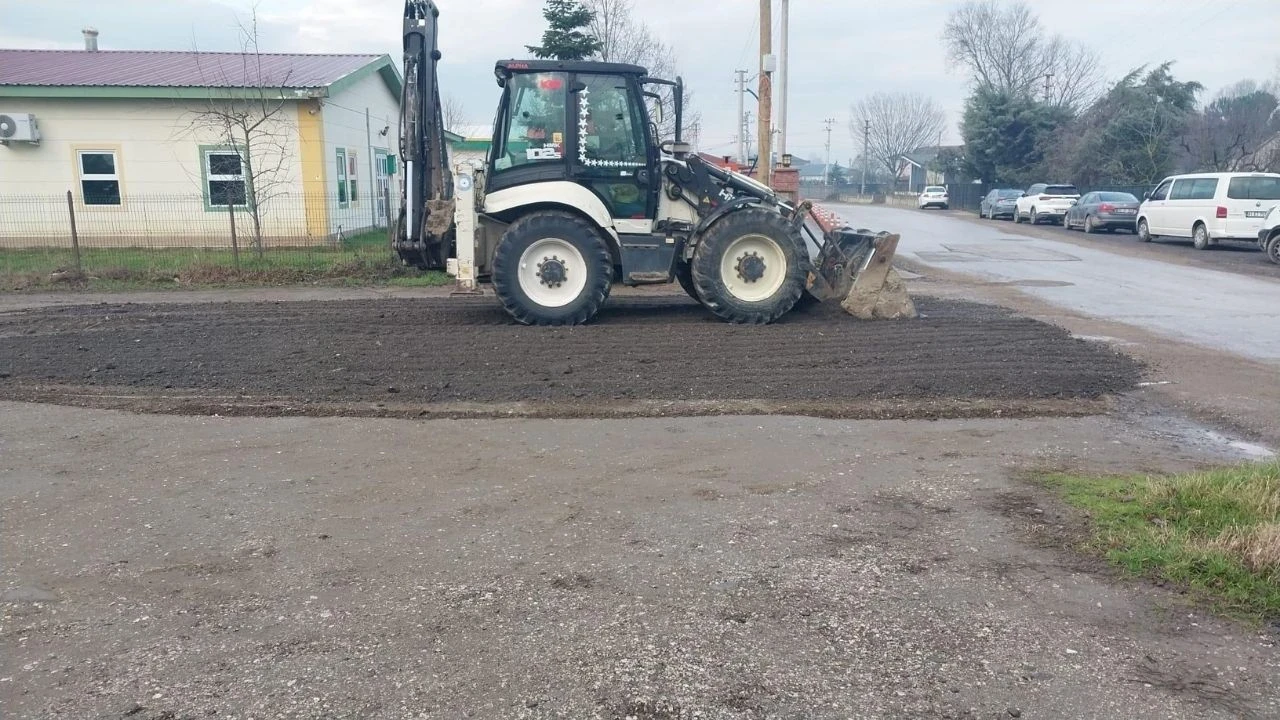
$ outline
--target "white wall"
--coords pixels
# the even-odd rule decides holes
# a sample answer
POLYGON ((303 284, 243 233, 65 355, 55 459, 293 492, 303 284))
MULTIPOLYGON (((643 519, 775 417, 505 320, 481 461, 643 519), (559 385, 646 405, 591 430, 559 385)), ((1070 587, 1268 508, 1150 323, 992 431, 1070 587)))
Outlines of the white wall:
MULTIPOLYGON (((397 155, 399 98, 394 95, 377 72, 363 78, 353 86, 324 101, 322 112, 326 160, 328 164, 326 193, 336 197, 330 204, 329 228, 331 233, 336 233, 340 225, 345 236, 385 222, 377 206, 375 175, 372 160, 378 150, 397 155), (356 157, 357 199, 341 208, 336 199, 338 192, 337 153, 339 148, 356 157), (369 119, 366 130, 366 109, 369 119), (379 131, 388 128, 385 136, 379 131)), ((390 178, 390 193, 394 207, 398 197, 397 177, 390 178)))

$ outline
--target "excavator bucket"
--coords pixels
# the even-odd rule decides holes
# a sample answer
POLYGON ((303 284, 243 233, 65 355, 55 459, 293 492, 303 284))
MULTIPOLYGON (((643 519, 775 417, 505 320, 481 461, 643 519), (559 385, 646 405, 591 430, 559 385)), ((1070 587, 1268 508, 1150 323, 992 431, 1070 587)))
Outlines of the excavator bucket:
POLYGON ((809 211, 813 220, 822 231, 823 242, 808 279, 808 292, 822 302, 838 302, 847 312, 861 319, 895 319, 916 317, 917 313, 901 278, 893 268, 892 263, 900 239, 899 235, 851 228, 836 215, 821 208, 813 207, 809 211))

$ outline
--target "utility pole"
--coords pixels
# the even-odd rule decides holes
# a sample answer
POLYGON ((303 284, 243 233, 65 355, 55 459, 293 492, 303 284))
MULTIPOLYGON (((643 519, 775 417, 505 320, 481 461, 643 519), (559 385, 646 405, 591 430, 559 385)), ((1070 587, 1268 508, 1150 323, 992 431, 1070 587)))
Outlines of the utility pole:
POLYGON ((772 142, 772 75, 773 68, 772 45, 772 23, 771 0, 760 0, 760 50, 759 67, 760 71, 758 96, 759 102, 757 129, 759 138, 757 167, 758 171, 757 180, 766 185, 770 184, 771 178, 772 142))
POLYGON ((833 127, 836 121, 835 119, 829 118, 823 121, 825 125, 825 130, 827 137, 825 146, 826 152, 826 162, 824 172, 824 185, 830 185, 831 163, 832 135, 833 127))
POLYGON ((1051 73, 1046 73, 1044 77, 1045 81, 1044 96, 1044 100, 1046 104, 1050 102, 1052 87, 1052 80, 1055 74, 1051 73))
POLYGON ((745 142, 745 147, 744 154, 742 158, 743 167, 749 166, 749 158, 752 151, 752 142, 750 132, 750 127, 752 112, 748 109, 743 116, 743 124, 741 130, 741 136, 745 142))
POLYGON ((780 157, 787 153, 787 135, 789 76, 789 56, 788 52, 789 38, 789 0, 781 0, 780 23, 779 88, 779 117, 778 122, 779 130, 778 153, 780 157))
POLYGON ((737 70, 735 80, 738 98, 738 157, 744 168, 748 163, 746 122, 744 110, 744 105, 746 90, 746 70, 737 70))
POLYGON ((869 137, 871 122, 867 120, 864 127, 864 146, 861 189, 860 195, 865 195, 869 163, 869 137))

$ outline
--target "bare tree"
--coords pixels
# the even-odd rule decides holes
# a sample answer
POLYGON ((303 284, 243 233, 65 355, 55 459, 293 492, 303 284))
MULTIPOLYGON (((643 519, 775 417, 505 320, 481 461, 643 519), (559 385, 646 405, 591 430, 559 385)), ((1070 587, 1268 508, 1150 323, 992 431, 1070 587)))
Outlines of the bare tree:
POLYGON ((936 146, 945 127, 945 113, 935 101, 917 94, 901 93, 877 93, 852 106, 850 126, 851 135, 859 146, 866 140, 870 158, 891 175, 896 177, 902 156, 922 147, 936 146))
POLYGON ((942 34, 951 61, 968 69, 975 85, 1013 94, 1041 97, 1054 106, 1077 110, 1097 96, 1101 86, 1101 70, 1098 55, 1088 47, 1045 32, 1038 18, 1024 0, 970 0, 950 13, 942 34))
POLYGON ((456 132, 469 124, 469 120, 465 106, 456 96, 450 95, 445 95, 442 101, 442 112, 445 130, 456 132))
POLYGON ((1198 171, 1266 171, 1274 168, 1279 157, 1277 137, 1280 133, 1280 106, 1275 95, 1252 80, 1244 80, 1225 90, 1190 119, 1182 143, 1190 169, 1198 171))
MULTIPOLYGON (((673 79, 677 73, 674 50, 657 38, 646 24, 636 19, 641 14, 635 11, 634 0, 583 0, 583 4, 594 14, 587 30, 600 42, 600 50, 596 59, 606 62, 640 65, 653 77, 673 79)), ((674 138, 675 120, 673 89, 663 87, 656 90, 660 94, 663 119, 658 125, 660 139, 674 138)), ((700 114, 692 109, 692 92, 686 87, 683 95, 684 127, 686 140, 696 138, 700 129, 700 114)))
POLYGON ((209 157, 202 157, 200 162, 209 164, 205 169, 209 204, 216 206, 244 207, 252 221, 254 246, 260 256, 263 251, 263 217, 271 201, 286 191, 290 183, 289 169, 292 159, 289 141, 291 127, 286 112, 290 102, 295 100, 288 88, 291 72, 278 66, 268 67, 260 50, 257 16, 254 10, 248 23, 239 23, 242 53, 197 55, 197 62, 209 85, 226 89, 226 98, 210 99, 204 108, 193 113, 189 130, 229 149, 209 157))

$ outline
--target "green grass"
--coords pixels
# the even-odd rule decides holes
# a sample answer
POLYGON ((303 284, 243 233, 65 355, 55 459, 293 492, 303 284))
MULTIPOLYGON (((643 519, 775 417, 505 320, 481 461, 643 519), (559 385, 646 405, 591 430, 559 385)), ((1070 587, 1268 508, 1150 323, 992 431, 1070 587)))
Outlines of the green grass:
POLYGON ((71 249, 53 248, 0 249, 0 290, 18 290, 72 288, 103 290, 167 287, 273 285, 308 282, 383 283, 412 286, 433 286, 449 284, 453 280, 440 272, 423 273, 401 265, 389 248, 385 231, 375 230, 345 239, 339 246, 267 248, 260 256, 250 244, 240 249, 238 263, 232 249, 174 248, 82 248, 81 253, 82 278, 73 274, 54 279, 55 273, 75 268, 71 249))
POLYGON ((1067 501, 1087 514, 1092 528, 1091 546, 1115 564, 1136 575, 1165 579, 1192 588, 1211 600, 1226 614, 1258 620, 1280 618, 1280 462, 1267 462, 1174 476, 1106 477, 1052 475, 1045 478, 1047 484, 1061 492, 1067 501))

